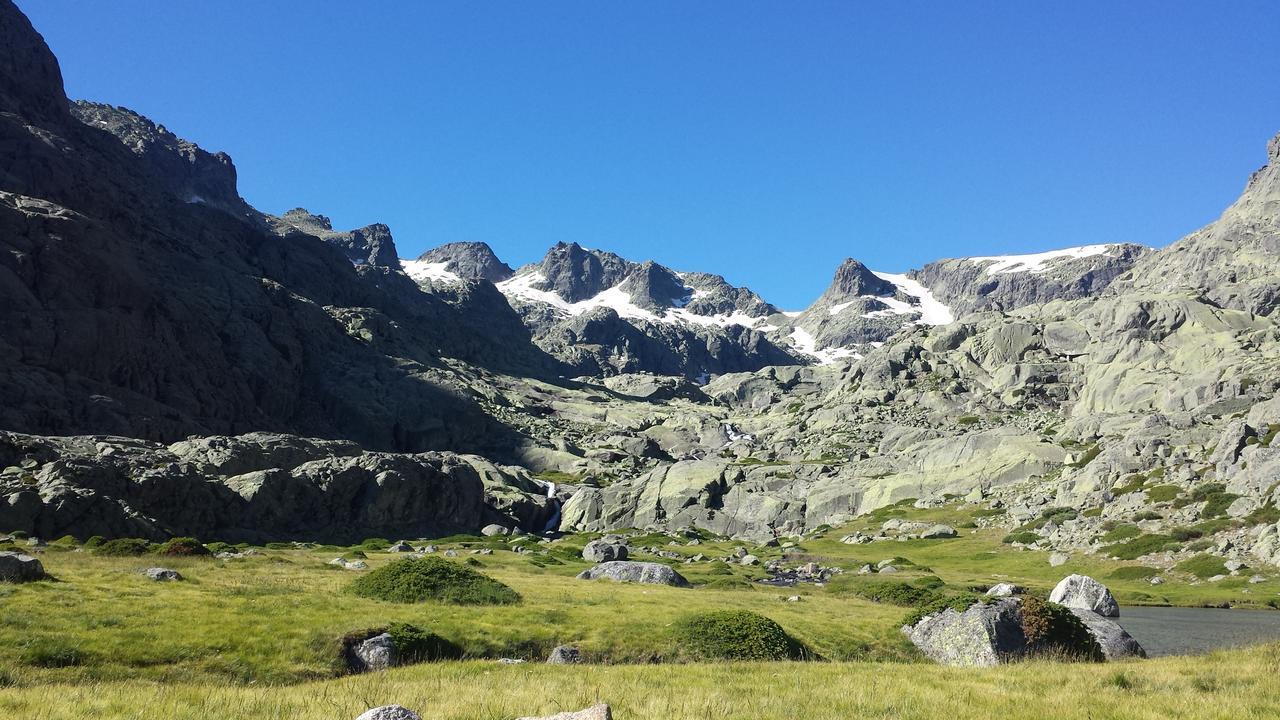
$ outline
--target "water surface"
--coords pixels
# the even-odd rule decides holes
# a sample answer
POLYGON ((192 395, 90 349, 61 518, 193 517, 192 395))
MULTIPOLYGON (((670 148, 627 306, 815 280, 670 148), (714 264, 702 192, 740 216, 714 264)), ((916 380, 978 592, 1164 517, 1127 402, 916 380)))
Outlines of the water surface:
POLYGON ((1211 650, 1238 647, 1280 640, 1280 611, 1260 610, 1162 607, 1127 607, 1122 607, 1117 622, 1144 647, 1150 657, 1198 653, 1211 650))

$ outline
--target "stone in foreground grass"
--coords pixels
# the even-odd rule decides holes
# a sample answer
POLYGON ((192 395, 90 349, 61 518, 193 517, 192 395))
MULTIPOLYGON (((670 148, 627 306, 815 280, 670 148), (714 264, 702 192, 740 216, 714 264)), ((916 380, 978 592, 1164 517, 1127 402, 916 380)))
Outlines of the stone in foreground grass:
POLYGON ((759 661, 799 659, 805 655, 805 648, 773 620, 749 611, 734 611, 727 610, 697 613, 683 617, 674 626, 677 643, 690 657, 702 660, 736 660, 759 661))
POLYGON ((459 605, 502 605, 518 603, 522 599, 518 593, 506 585, 472 569, 440 558, 424 557, 398 560, 375 570, 355 580, 350 587, 352 592, 362 597, 400 603, 416 603, 430 600, 459 605))

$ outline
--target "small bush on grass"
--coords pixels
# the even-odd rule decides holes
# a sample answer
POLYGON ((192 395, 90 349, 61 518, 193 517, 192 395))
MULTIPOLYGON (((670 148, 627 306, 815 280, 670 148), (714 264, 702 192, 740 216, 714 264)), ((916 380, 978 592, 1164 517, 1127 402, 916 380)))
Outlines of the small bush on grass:
POLYGON ((168 556, 207 556, 211 552, 196 539, 187 537, 173 537, 155 549, 156 554, 168 556))
POLYGON ((1168 502, 1173 500, 1179 496, 1181 492, 1181 487, 1174 485, 1159 485, 1145 490, 1148 501, 1154 503, 1168 502))
POLYGON ((1007 544, 1017 543, 1026 544, 1031 544, 1037 542, 1040 538, 1039 534, 1029 531, 1022 531, 1009 534, 1002 539, 1002 543, 1007 544))
POLYGON ((105 538, 100 535, 95 535, 90 537, 85 541, 84 546, 85 549, 96 549, 106 542, 105 538))
POLYGON ((151 545, 147 540, 136 538, 123 538, 107 541, 98 546, 96 552, 101 555, 118 557, 139 556, 149 552, 151 545))
POLYGON ((1185 542, 1202 537, 1203 531, 1197 528, 1189 527, 1176 527, 1169 530, 1169 535, 1179 542, 1185 542))
POLYGON ((902 581, 870 580, 859 581, 855 580, 842 587, 842 591, 874 602, 890 604, 905 607, 918 607, 933 600, 936 594, 934 589, 902 581))
POLYGON ((1107 554, 1125 560, 1133 560, 1149 554, 1166 550, 1177 550, 1181 545, 1168 535, 1158 534, 1150 534, 1140 536, 1127 542, 1107 546, 1102 550, 1107 554))
POLYGON ((749 611, 737 610, 722 610, 697 613, 680 618, 673 626, 676 644, 693 659, 705 660, 768 661, 801 659, 806 653, 806 649, 773 620, 749 611))
POLYGON ((504 584, 468 567, 435 557, 407 558, 393 562, 358 578, 351 584, 350 590, 359 596, 392 602, 413 603, 431 600, 446 603, 468 605, 497 605, 518 603, 522 599, 518 593, 504 584))
POLYGON ((903 625, 914 626, 924 618, 944 611, 950 608, 962 613, 976 603, 986 603, 988 599, 971 591, 951 594, 934 593, 932 597, 920 605, 903 619, 903 625))
POLYGON ((1194 575, 1202 580, 1218 575, 1224 575, 1228 573, 1222 558, 1208 554, 1199 554, 1176 565, 1174 569, 1194 575))
POLYGON ((357 664, 354 651, 357 646, 366 640, 384 633, 389 634, 396 651, 396 665, 403 665, 444 660, 461 659, 464 655, 462 648, 456 644, 437 635, 407 623, 393 623, 387 626, 363 629, 348 633, 339 639, 334 656, 334 671, 339 674, 351 671, 357 664))
POLYGON ((1155 520, 1163 519, 1163 515, 1155 511, 1149 510, 1145 510, 1138 513, 1134 516, 1134 520, 1138 521, 1155 520))
POLYGON ((1161 572, 1159 569, 1142 566, 1127 566, 1116 569, 1109 576, 1110 579, 1119 580, 1144 580, 1157 575, 1161 572))
POLYGON ((1097 642, 1082 621, 1066 607, 1032 596, 1024 599, 1021 608, 1021 626, 1033 654, 1044 655, 1067 659, 1100 662, 1105 659, 1097 642))
POLYGON ((1142 534, 1142 530, 1135 525, 1125 524, 1116 527, 1103 535, 1099 538, 1101 542, 1108 543, 1114 543, 1134 538, 1142 534))

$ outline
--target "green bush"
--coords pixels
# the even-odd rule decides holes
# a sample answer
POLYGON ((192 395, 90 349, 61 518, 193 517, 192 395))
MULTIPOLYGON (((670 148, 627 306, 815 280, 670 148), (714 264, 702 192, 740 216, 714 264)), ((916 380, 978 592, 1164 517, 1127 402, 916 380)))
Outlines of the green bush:
POLYGON ((406 623, 391 623, 385 631, 390 634, 400 658, 400 663, 411 663, 462 658, 463 652, 459 646, 435 634, 406 623))
POLYGON ((1199 538, 1203 536, 1203 531, 1197 528, 1191 527, 1175 527, 1169 530, 1169 535, 1179 542, 1185 542, 1199 538))
POLYGON ((903 621, 904 625, 913 626, 920 622, 924 617, 942 612, 949 608, 961 613, 976 603, 987 603, 987 598, 972 592, 961 592, 952 594, 937 593, 906 616, 903 621))
POLYGON ((1149 534, 1140 536, 1130 541, 1106 546, 1102 550, 1107 554, 1125 560, 1133 560, 1146 555, 1164 550, 1177 550, 1181 545, 1168 535, 1158 534, 1149 534))
POLYGON ((1142 534, 1142 530, 1135 525, 1129 524, 1124 524, 1116 527, 1103 535, 1099 538, 1101 542, 1108 543, 1114 543, 1134 538, 1142 534))
POLYGON ((1174 569, 1194 575, 1202 580, 1219 575, 1227 575, 1228 571, 1221 557, 1208 554, 1199 554, 1176 565, 1174 569))
POLYGON ((1051 655, 1056 658, 1101 662, 1104 656, 1097 642, 1082 621, 1066 607, 1032 596, 1024 599, 1021 608, 1021 627, 1033 654, 1051 655))
POLYGON ((386 565, 356 579, 350 586, 351 591, 359 596, 392 602, 413 603, 431 600, 447 603, 469 605, 497 605, 518 603, 521 599, 518 593, 506 585, 468 567, 435 557, 401 559, 386 565))
POLYGON ((65 535, 51 542, 49 545, 65 547, 73 547, 79 544, 78 539, 71 535, 65 535))
POLYGON ((1148 502, 1157 503, 1172 501, 1179 496, 1181 492, 1181 488, 1175 485, 1161 485, 1145 489, 1148 502))
POLYGON ((935 588, 927 587, 904 581, 876 580, 865 580, 850 577, 850 582, 841 583, 836 589, 838 593, 846 593, 875 602, 895 605, 903 607, 916 607, 929 602, 935 598, 935 588))
POLYGON ((84 548, 89 549, 96 549, 105 543, 105 538, 100 535, 94 535, 87 539, 84 544, 84 548))
POLYGON ((980 417, 970 415, 968 416, 960 416, 957 420, 957 424, 963 426, 976 424, 980 421, 980 417))
POLYGON ((1133 519, 1136 521, 1157 520, 1163 519, 1163 515, 1153 510, 1145 510, 1136 514, 1133 519))
POLYGON ((779 625, 769 618, 745 610, 722 610, 697 613, 678 619, 673 627, 676 642, 682 652, 697 660, 769 661, 799 659, 805 655, 805 648, 779 625))
POLYGON ((104 542, 95 550, 99 555, 120 557, 129 556, 137 556, 145 554, 150 551, 150 544, 147 540, 136 538, 121 538, 104 542))
POLYGON ((1110 579, 1119 580, 1144 580, 1157 575, 1161 572, 1159 569, 1142 566, 1126 566, 1117 569, 1109 575, 1110 579))
POLYGON ((1002 539, 1002 543, 1009 544, 1015 543, 1030 544, 1036 542, 1040 539, 1039 535, 1030 531, 1021 531, 1006 535, 1002 539))
POLYGON ((210 554, 209 550, 196 539, 187 537, 173 537, 156 548, 155 552, 161 555, 170 556, 206 556, 210 554))

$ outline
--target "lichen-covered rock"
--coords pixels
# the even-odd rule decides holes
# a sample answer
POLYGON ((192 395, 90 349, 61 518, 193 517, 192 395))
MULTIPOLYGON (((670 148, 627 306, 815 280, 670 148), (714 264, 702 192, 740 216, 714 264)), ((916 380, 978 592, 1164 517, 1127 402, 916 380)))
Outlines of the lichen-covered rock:
POLYGON ((1070 609, 1085 625, 1098 644, 1105 657, 1109 661, 1133 657, 1146 658, 1146 652, 1136 640, 1117 623, 1089 610, 1074 607, 1070 609))
POLYGON ((581 651, 577 647, 568 645, 561 645, 553 649, 549 655, 547 661, 548 664, 580 664, 582 661, 581 651))
POLYGON ((43 567, 40 561, 32 556, 12 551, 0 552, 0 581, 15 582, 27 582, 44 579, 46 575, 43 567))
POLYGON ((182 575, 177 571, 172 569, 159 567, 153 567, 145 569, 143 574, 151 580, 159 582, 165 582, 180 581, 184 579, 182 575))
POLYGON ((689 581, 669 566, 657 563, 629 561, 612 561, 599 564, 580 573, 577 578, 587 580, 606 579, 619 582, 666 585, 676 587, 690 587, 689 581))
POLYGON ((984 593, 988 597, 1010 597, 1022 593, 1022 588, 1012 583, 1003 582, 992 586, 984 593))
POLYGON ((391 635, 385 632, 353 644, 350 650, 351 670, 358 672, 374 672, 388 669, 396 665, 398 657, 397 648, 391 635))
POLYGON ((623 539, 616 536, 608 536, 587 543, 582 552, 583 559, 596 563, 614 561, 626 560, 628 556, 628 549, 623 539))
POLYGON ((357 717, 356 720, 423 720, 419 714, 399 705, 390 705, 371 709, 357 717))
POLYGON ((1084 660, 1104 660, 1105 656, 1088 625, 1074 615, 1069 609, 1037 600, 1011 597, 976 603, 961 611, 950 608, 924 618, 914 625, 904 627, 903 632, 930 659, 944 665, 988 667, 1033 656, 1046 655, 1084 660))
POLYGON ((612 720, 612 716, 610 706, 606 704, 599 704, 579 711, 563 712, 547 716, 537 717, 526 717, 520 718, 517 720, 612 720))
POLYGON ((919 534, 922 539, 939 539, 956 537, 958 533, 955 528, 947 525, 939 524, 928 527, 919 534))
POLYGON ((1074 574, 1065 578, 1056 585, 1049 597, 1049 601, 1073 608, 1079 608, 1091 611, 1103 617, 1116 617, 1120 615, 1118 603, 1106 586, 1090 577, 1074 574))

